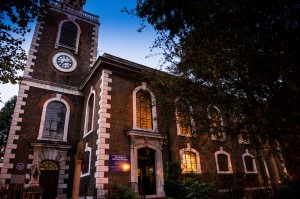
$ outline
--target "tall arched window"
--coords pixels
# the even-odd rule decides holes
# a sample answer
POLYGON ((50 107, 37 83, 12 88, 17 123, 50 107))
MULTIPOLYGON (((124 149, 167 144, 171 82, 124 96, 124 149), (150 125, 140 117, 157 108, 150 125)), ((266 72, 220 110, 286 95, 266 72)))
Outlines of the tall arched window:
POLYGON ((56 98, 52 98, 47 100, 44 104, 43 109, 40 126, 38 138, 36 139, 50 140, 54 140, 67 141, 68 126, 69 122, 70 111, 70 107, 68 103, 64 100, 62 99, 60 94, 57 94, 56 98))
POLYGON ((155 97, 151 90, 147 88, 147 84, 146 82, 142 82, 142 86, 139 86, 134 89, 133 94, 133 98, 132 102, 133 108, 133 130, 140 130, 144 131, 157 132, 156 108, 156 102, 155 97))
POLYGON ((220 150, 216 152, 215 153, 215 157, 217 172, 219 174, 229 174, 233 173, 232 165, 230 156, 227 152, 223 151, 223 147, 220 147, 220 150))
POLYGON ((146 91, 141 90, 137 92, 136 97, 136 119, 137 123, 136 123, 138 128, 147 129, 151 129, 153 128, 152 123, 152 106, 151 99, 149 95, 146 91))
POLYGON ((92 92, 89 97, 87 103, 86 107, 85 120, 85 124, 84 135, 86 135, 93 131, 93 124, 94 112, 95 96, 94 98, 95 94, 94 95, 95 91, 93 89, 92 92))
POLYGON ((210 105, 209 105, 207 109, 208 114, 209 124, 210 129, 209 130, 211 135, 211 139, 213 140, 217 140, 222 141, 226 140, 226 134, 223 127, 223 120, 220 111, 216 106, 210 105))
POLYGON ((75 53, 79 52, 78 51, 78 46, 79 42, 80 34, 81 33, 79 25, 75 22, 67 20, 65 20, 60 22, 58 30, 58 33, 55 46, 56 48, 59 46, 60 46, 75 50, 75 53))
POLYGON ((62 103, 58 101, 54 101, 49 103, 46 109, 46 112, 44 125, 42 138, 61 139, 63 138, 65 121, 66 113, 66 106, 62 103))
POLYGON ((192 117, 193 110, 191 105, 185 100, 180 99, 176 99, 175 101, 176 111, 177 132, 177 135, 190 136, 192 136, 193 129, 194 125, 194 121, 192 117))

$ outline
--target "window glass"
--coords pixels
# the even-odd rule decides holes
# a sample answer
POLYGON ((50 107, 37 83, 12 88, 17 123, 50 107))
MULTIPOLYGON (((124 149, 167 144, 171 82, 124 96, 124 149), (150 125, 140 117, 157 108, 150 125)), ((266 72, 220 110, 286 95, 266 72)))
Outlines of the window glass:
POLYGON ((224 140, 226 139, 226 135, 223 128, 223 124, 221 115, 219 111, 216 107, 212 106, 211 105, 208 109, 209 122, 211 137, 214 140, 224 140))
POLYGON ((78 30, 76 25, 72 22, 71 21, 67 21, 62 24, 59 41, 59 45, 67 47, 74 48, 76 47, 76 43, 78 30))
POLYGON ((89 99, 88 106, 88 114, 87 112, 88 116, 87 114, 88 120, 88 127, 87 131, 88 130, 87 132, 91 131, 92 129, 93 116, 93 112, 94 106, 93 108, 94 104, 94 95, 91 95, 89 99))
POLYGON ((64 129, 64 125, 66 113, 66 107, 63 103, 56 101, 54 101, 49 103, 46 109, 45 122, 44 121, 43 136, 41 137, 46 138, 59 139, 63 139, 64 129))
POLYGON ((196 160, 196 156, 195 153, 194 153, 190 151, 185 151, 182 155, 182 162, 183 172, 186 173, 195 173, 197 170, 196 160))
POLYGON ((244 157, 246 168, 247 172, 254 172, 253 158, 252 157, 247 155, 247 156, 244 157))
POLYGON ((152 123, 152 112, 151 99, 148 93, 144 91, 138 91, 136 95, 136 110, 137 126, 138 128, 147 129, 151 129, 153 128, 152 123))
POLYGON ((90 165, 89 166, 90 160, 90 151, 86 151, 84 156, 84 160, 82 166, 82 174, 84 174, 89 173, 89 169, 90 165))
POLYGON ((228 164, 228 156, 224 154, 218 154, 217 157, 218 159, 219 171, 229 171, 228 164))

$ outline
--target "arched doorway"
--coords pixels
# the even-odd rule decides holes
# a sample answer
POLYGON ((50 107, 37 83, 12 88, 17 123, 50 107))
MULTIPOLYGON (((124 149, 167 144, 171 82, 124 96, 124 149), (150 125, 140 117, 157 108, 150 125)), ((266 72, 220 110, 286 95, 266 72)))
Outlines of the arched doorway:
POLYGON ((57 194, 58 180, 59 169, 58 165, 55 161, 49 160, 44 160, 46 161, 42 161, 39 166, 40 167, 41 173, 39 181, 40 186, 44 189, 43 195, 43 199, 52 199, 56 198, 57 194))
POLYGON ((148 148, 141 148, 139 149, 138 150, 138 180, 139 190, 146 195, 152 195, 156 194, 156 189, 155 160, 155 150, 148 148))

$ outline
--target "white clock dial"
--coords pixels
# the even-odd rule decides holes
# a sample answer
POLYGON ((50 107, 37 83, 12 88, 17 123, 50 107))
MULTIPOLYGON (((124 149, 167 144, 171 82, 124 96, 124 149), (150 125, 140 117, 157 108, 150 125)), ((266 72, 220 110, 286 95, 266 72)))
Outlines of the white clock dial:
POLYGON ((77 62, 73 56, 67 53, 63 52, 58 52, 60 53, 55 54, 52 59, 53 64, 55 67, 57 69, 63 72, 71 72, 75 70, 77 66, 77 62))

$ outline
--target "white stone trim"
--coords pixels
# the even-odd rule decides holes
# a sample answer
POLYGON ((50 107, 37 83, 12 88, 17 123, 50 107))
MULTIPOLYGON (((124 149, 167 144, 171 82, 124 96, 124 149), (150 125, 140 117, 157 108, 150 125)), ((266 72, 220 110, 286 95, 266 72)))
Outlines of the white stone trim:
POLYGON ((63 24, 64 23, 69 21, 75 24, 77 28, 78 33, 77 31, 76 44, 75 49, 65 46, 61 46, 67 48, 74 50, 75 50, 75 54, 79 53, 78 52, 79 42, 81 31, 79 24, 76 21, 75 23, 75 19, 72 15, 73 18, 70 19, 70 16, 69 19, 64 20, 60 21, 59 25, 58 26, 57 36, 56 38, 55 47, 56 49, 60 46, 59 41, 61 33, 61 28, 63 24))
POLYGON ((230 154, 224 151, 222 146, 221 148, 220 146, 220 150, 216 152, 215 151, 214 157, 215 155, 215 159, 217 171, 218 174, 232 174, 233 172, 231 160, 230 154), (218 159, 218 157, 217 157, 219 154, 223 154, 227 156, 228 170, 229 171, 220 171, 218 159))
POLYGON ((50 82, 48 85, 47 82, 44 83, 32 81, 27 80, 23 80, 22 83, 23 84, 32 87, 39 88, 47 90, 56 91, 54 92, 59 92, 67 94, 78 95, 76 96, 81 96, 84 95, 80 92, 79 91, 67 88, 65 88, 57 86, 50 85, 50 82))
POLYGON ((37 139, 40 140, 54 140, 50 138, 43 138, 43 131, 45 119, 47 108, 47 107, 50 102, 57 101, 62 102, 66 107, 66 113, 64 125, 64 129, 63 140, 59 140, 62 141, 67 142, 68 128, 69 124, 70 110, 70 105, 65 100, 61 98, 61 94, 56 94, 56 96, 55 98, 51 98, 46 101, 43 106, 43 108, 40 125, 39 132, 37 139))
POLYGON ((191 148, 189 143, 187 143, 187 147, 180 150, 179 152, 180 156, 181 164, 182 173, 190 173, 188 172, 183 171, 183 161, 182 157, 185 151, 186 153, 186 151, 194 153, 196 156, 196 172, 194 173, 199 174, 201 174, 202 173, 200 160, 200 156, 198 151, 192 148, 191 148))
POLYGON ((21 129, 21 123, 23 119, 20 115, 20 114, 24 113, 24 109, 22 109, 21 105, 25 106, 26 105, 25 98, 27 98, 27 94, 24 93, 29 90, 30 86, 22 84, 20 84, 16 104, 21 106, 19 106, 15 107, 12 122, 10 129, 6 148, 3 161, 3 165, 1 171, 0 179, 0 183, 5 184, 6 179, 11 179, 11 175, 12 174, 8 173, 8 169, 13 169, 13 164, 9 162, 11 161, 9 160, 14 159, 16 153, 12 153, 12 149, 16 149, 17 148, 17 144, 15 143, 14 145, 14 140, 19 140, 20 135, 16 135, 16 131, 20 131, 21 129))
POLYGON ((29 50, 27 59, 26 64, 23 75, 25 77, 30 77, 32 76, 28 74, 32 72, 33 72, 33 68, 30 68, 35 64, 34 60, 36 59, 36 56, 33 55, 35 51, 36 53, 37 51, 37 49, 36 49, 39 45, 39 43, 40 37, 42 33, 41 31, 43 28, 42 23, 39 21, 37 21, 37 22, 33 36, 33 37, 30 48, 29 50))
POLYGON ((101 92, 99 94, 100 100, 99 102, 100 108, 98 112, 99 117, 98 122, 98 127, 97 134, 98 134, 96 154, 97 158, 95 162, 96 171, 94 175, 95 179, 95 186, 97 190, 98 197, 103 198, 107 190, 104 190, 104 184, 108 184, 108 178, 103 176, 106 171, 107 173, 109 167, 105 165, 105 160, 109 160, 109 155, 105 153, 105 149, 109 149, 109 144, 104 144, 108 141, 105 140, 110 138, 110 134, 106 132, 110 127, 110 123, 107 122, 106 119, 111 117, 110 112, 109 114, 107 110, 111 108, 110 100, 112 95, 108 94, 113 88, 108 84, 113 80, 109 77, 112 73, 112 71, 104 69, 102 71, 100 88, 101 92))
POLYGON ((246 151, 243 155, 242 153, 242 157, 243 163, 245 173, 248 174, 256 174, 258 173, 256 164, 254 156, 249 153, 247 148, 246 151), (249 171, 247 170, 245 158, 247 156, 248 156, 252 158, 253 171, 249 171))
POLYGON ((146 82, 142 82, 142 86, 139 86, 134 89, 133 94, 133 130, 137 130, 148 131, 156 132, 158 131, 157 126, 157 122, 156 105, 156 100, 154 95, 151 90, 147 88, 147 84, 146 82), (145 129, 139 128, 137 127, 136 114, 136 95, 139 90, 144 90, 148 92, 150 94, 152 106, 151 112, 152 110, 152 129, 145 129))
POLYGON ((85 150, 86 153, 88 150, 89 154, 89 161, 88 172, 83 174, 82 171, 80 177, 83 177, 91 175, 90 174, 91 161, 91 157, 92 151, 91 147, 88 146, 88 143, 86 143, 85 150))
POLYGON ((93 27, 93 38, 92 36, 93 41, 91 45, 92 46, 91 49, 91 53, 90 53, 92 64, 91 62, 90 67, 92 67, 96 61, 97 57, 98 40, 99 30, 99 25, 97 25, 93 27))

